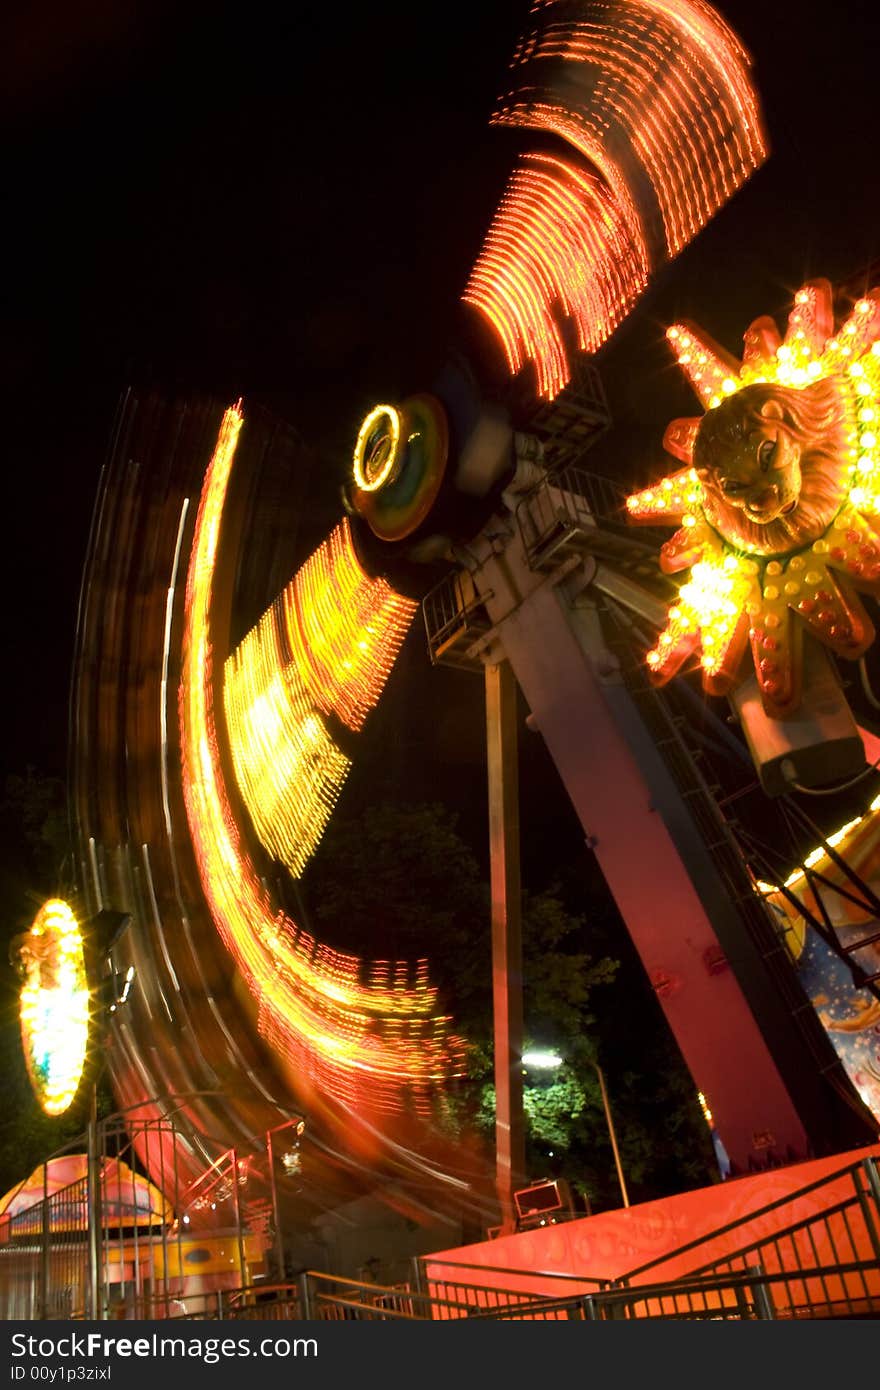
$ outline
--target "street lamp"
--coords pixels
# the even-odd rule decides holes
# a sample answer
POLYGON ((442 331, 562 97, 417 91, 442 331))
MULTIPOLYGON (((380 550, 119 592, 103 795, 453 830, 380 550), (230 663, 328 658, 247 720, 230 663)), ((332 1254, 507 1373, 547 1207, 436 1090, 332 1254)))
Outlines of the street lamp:
MULTIPOLYGON (((603 1072, 597 1061, 589 1059, 598 1076, 604 1112, 614 1157, 618 1180, 624 1207, 628 1208, 630 1204, 623 1173, 616 1133, 610 1107, 605 1077, 603 1072)), ((547 1049, 537 1049, 523 1052, 522 1063, 524 1067, 536 1070, 554 1070, 561 1066, 564 1059, 559 1054, 547 1049)))
POLYGON ((524 1067, 537 1070, 550 1070, 555 1069, 562 1065, 564 1059, 558 1054, 552 1051, 535 1049, 524 1052, 521 1059, 524 1067))

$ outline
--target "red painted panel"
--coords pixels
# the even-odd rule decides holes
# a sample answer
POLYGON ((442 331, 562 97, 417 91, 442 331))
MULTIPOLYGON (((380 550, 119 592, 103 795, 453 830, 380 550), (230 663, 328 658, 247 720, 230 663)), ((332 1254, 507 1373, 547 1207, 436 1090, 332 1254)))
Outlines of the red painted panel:
MULTIPOLYGON (((438 1253, 426 1260, 429 1279, 560 1296, 591 1291, 590 1281, 618 1279, 648 1262, 670 1257, 634 1279, 633 1283, 656 1283, 681 1276, 796 1223, 816 1217, 854 1194, 852 1179, 845 1171, 868 1155, 880 1160, 880 1144, 848 1154, 831 1156, 752 1175, 640 1205, 438 1253), (679 1255, 671 1254, 685 1244, 711 1234, 733 1222, 744 1222, 732 1232, 703 1242, 698 1250, 679 1255), (772 1203, 780 1203, 772 1212, 746 1219, 772 1203), (812 1184, 820 1184, 813 1192, 803 1191, 812 1184)), ((804 1262, 835 1263, 849 1258, 872 1259, 872 1251, 867 1231, 858 1210, 846 1216, 853 1245, 848 1246, 842 1217, 834 1217, 829 1227, 817 1221, 811 1228, 812 1241, 802 1251, 804 1262)), ((790 1241, 781 1246, 787 1260, 790 1241)), ((769 1273, 773 1266, 767 1258, 763 1263, 769 1273)), ((780 1290, 773 1293, 779 1306, 780 1290)))

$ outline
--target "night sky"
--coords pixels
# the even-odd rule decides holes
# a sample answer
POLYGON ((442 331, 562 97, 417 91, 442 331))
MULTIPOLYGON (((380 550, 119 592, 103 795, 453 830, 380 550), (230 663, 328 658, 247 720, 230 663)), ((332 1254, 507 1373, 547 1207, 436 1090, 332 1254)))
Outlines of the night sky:
MULTIPOLYGON (((488 124, 528 4, 459 0, 439 6, 359 5, 264 7, 143 0, 70 0, 65 4, 36 3, 8 19, 2 78, 9 154, 3 359, 5 383, 5 714, 0 771, 64 771, 68 683, 78 587, 99 472, 119 391, 131 381, 260 401, 297 426, 317 450, 306 501, 314 519, 336 520, 338 487, 358 423, 372 402, 419 388, 455 327, 456 303, 521 141, 488 124)), ((588 461, 595 471, 641 483, 658 469, 664 424, 694 406, 670 366, 662 330, 675 316, 692 316, 735 352, 752 317, 786 311, 793 292, 809 274, 856 281, 880 255, 876 102, 880 25, 874 5, 846 0, 816 12, 793 0, 731 1, 722 8, 755 57, 772 150, 769 162, 659 280, 598 358, 616 424, 588 461)), ((399 793, 408 771, 416 795, 430 784, 450 799, 481 784, 480 683, 458 673, 433 683, 417 636, 400 680, 417 681, 395 754, 399 793)), ((554 802, 554 774, 536 759, 535 796, 554 802)), ((370 736, 378 748, 391 731, 380 713, 370 736)))

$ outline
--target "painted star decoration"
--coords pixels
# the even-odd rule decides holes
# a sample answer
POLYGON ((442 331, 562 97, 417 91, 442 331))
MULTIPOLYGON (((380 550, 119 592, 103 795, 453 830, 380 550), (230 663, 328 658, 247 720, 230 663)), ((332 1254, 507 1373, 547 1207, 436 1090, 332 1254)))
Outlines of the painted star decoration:
POLYGON ((705 412, 701 417, 673 420, 663 437, 664 448, 684 466, 626 501, 630 521, 681 528, 661 549, 660 565, 665 574, 691 569, 668 613, 668 622, 646 659, 654 684, 664 684, 691 658, 699 658, 706 691, 724 695, 737 681, 749 645, 766 713, 785 718, 800 702, 803 634, 809 631, 837 655, 856 660, 871 645, 875 632, 857 592, 880 593, 880 287, 858 300, 835 333, 831 284, 813 279, 797 293, 784 338, 770 317, 757 318, 745 333, 743 359, 739 363, 697 326, 679 322, 666 335, 705 412))

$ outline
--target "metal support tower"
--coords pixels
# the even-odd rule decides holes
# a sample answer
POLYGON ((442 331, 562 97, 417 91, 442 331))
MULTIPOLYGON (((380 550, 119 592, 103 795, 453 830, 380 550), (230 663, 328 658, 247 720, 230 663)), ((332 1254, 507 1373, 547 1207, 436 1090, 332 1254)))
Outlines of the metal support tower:
MULTIPOLYGON (((609 597, 619 604, 650 609, 652 596, 632 579, 632 545, 601 525, 596 503, 558 476, 492 519, 468 548, 467 580, 455 576, 452 587, 470 596, 458 626, 449 616, 448 593, 429 595, 424 607, 433 657, 476 666, 483 652, 500 650, 510 664, 620 910, 698 1090, 707 1097, 727 1152, 738 1171, 869 1144, 877 1129, 852 1087, 785 958, 785 950, 765 910, 750 889, 744 864, 720 829, 715 842, 697 816, 692 793, 685 795, 626 681, 605 630, 602 610, 609 597)), ((664 606, 654 599, 659 621, 664 606)))

